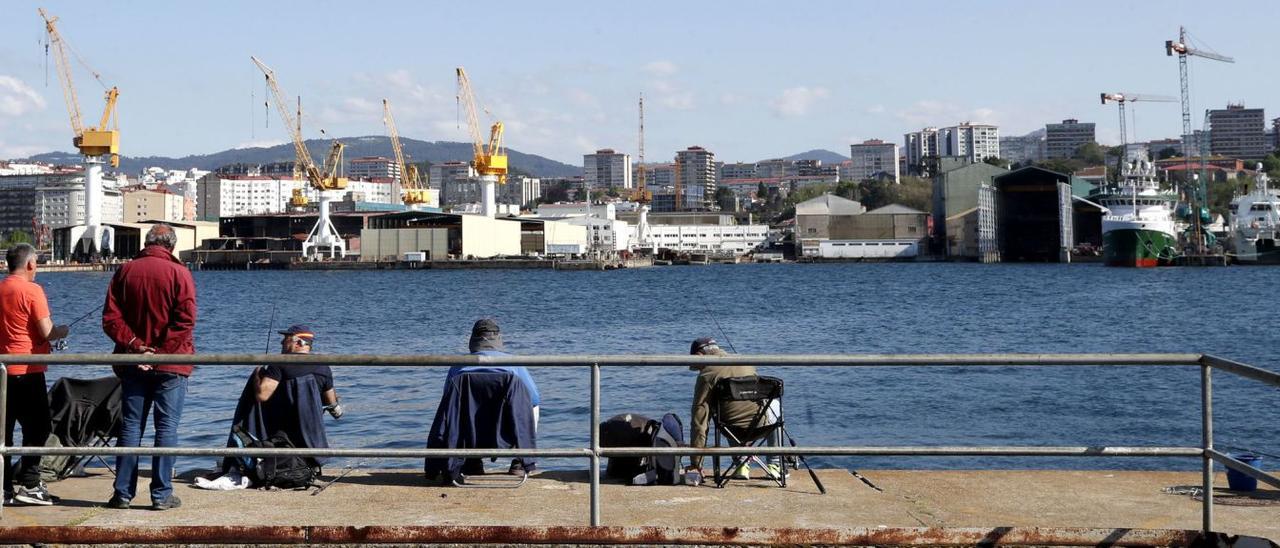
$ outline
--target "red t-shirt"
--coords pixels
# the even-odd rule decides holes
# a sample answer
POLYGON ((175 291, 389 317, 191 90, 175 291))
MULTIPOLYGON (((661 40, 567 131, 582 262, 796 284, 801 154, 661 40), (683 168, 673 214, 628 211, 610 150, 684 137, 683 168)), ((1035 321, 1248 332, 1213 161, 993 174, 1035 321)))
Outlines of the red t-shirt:
MULTIPOLYGON (((39 322, 51 315, 45 294, 42 287, 17 275, 9 275, 0 282, 0 354, 50 354, 50 344, 40 333, 39 322)), ((6 364, 8 375, 12 376, 30 373, 41 373, 46 371, 47 365, 6 364)))

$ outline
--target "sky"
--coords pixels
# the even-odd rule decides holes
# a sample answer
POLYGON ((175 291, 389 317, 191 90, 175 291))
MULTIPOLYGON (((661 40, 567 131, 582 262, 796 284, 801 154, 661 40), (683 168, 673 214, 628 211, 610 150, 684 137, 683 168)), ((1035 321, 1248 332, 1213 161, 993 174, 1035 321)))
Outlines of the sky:
MULTIPOLYGON (((274 70, 285 94, 302 97, 306 137, 384 135, 380 101, 390 99, 400 135, 423 140, 468 141, 464 114, 457 108, 455 66, 465 66, 484 113, 481 122, 504 121, 508 147, 580 166, 583 154, 605 147, 637 155, 638 97, 645 97, 645 160, 670 162, 676 150, 697 144, 714 152, 718 160, 751 162, 821 148, 848 155, 848 144, 876 138, 901 143, 904 132, 967 121, 999 124, 1002 136, 1020 135, 1068 117, 1097 123, 1101 143, 1119 143, 1116 107, 1098 102, 1101 91, 1179 95, 1177 59, 1165 57, 1163 44, 1186 24, 1200 45, 1236 58, 1235 65, 1192 59, 1193 126, 1201 127, 1204 108, 1220 108, 1229 101, 1268 109, 1268 118, 1280 117, 1280 40, 1274 39, 1280 1, 1253 1, 885 1, 521 2, 450 2, 333 1, 93 2, 6 0, 0 3, 0 159, 70 148, 71 129, 53 59, 45 55, 39 5, 57 17, 64 39, 110 85, 118 86, 122 153, 132 156, 206 154, 229 148, 281 144, 288 138, 274 108, 266 111, 264 78, 248 57, 255 54, 274 70)), ((1178 103, 1135 104, 1136 138, 1142 140, 1178 136, 1181 125, 1178 103)), ((73 59, 73 74, 86 121, 101 116, 103 88, 73 59)))

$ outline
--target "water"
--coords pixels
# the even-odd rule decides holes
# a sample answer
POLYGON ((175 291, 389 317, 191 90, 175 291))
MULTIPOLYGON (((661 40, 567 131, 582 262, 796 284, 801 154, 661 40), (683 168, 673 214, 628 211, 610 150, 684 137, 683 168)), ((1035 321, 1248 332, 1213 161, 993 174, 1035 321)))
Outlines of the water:
MULTIPOLYGON (((510 351, 519 354, 683 354, 698 335, 730 340, 740 353, 1107 352, 1207 352, 1278 370, 1270 290, 1276 271, 1265 268, 1110 269, 1091 265, 835 264, 680 267, 601 272, 526 270, 323 272, 196 272, 199 312, 195 346, 199 352, 278 352, 278 336, 267 332, 274 306, 276 329, 302 322, 316 329, 318 353, 437 354, 464 353, 471 323, 482 316, 498 319, 510 351)), ((1199 369, 1194 367, 886 368, 761 368, 787 380, 787 424, 800 445, 1199 445, 1199 369)), ((441 393, 444 369, 336 368, 336 385, 349 414, 328 424, 332 444, 339 447, 422 448, 441 393)), ((1280 392, 1221 372, 1215 376, 1216 442, 1279 454, 1280 392)), ((676 368, 604 369, 602 416, 632 411, 656 417, 672 410, 688 420, 694 373, 676 368)), ((217 446, 224 444, 235 402, 251 367, 201 367, 193 377, 181 428, 184 445, 217 446)), ((589 374, 585 369, 547 368, 533 370, 544 398, 538 444, 543 447, 583 446, 588 443, 589 374)), ((1194 469, 1199 459, 965 458, 893 458, 813 458, 814 466, 949 468, 1053 468, 1194 469)), ((47 273, 40 275, 57 322, 70 321, 103 301, 109 273, 47 273)), ((69 352, 107 352, 112 348, 93 315, 72 330, 69 352)), ((74 371, 77 376, 108 374, 105 367, 74 371)), ((585 467, 581 460, 548 462, 552 466, 585 467)), ((69 365, 51 368, 51 378, 73 371, 69 365)), ((182 466, 209 466, 209 462, 185 459, 182 466)))

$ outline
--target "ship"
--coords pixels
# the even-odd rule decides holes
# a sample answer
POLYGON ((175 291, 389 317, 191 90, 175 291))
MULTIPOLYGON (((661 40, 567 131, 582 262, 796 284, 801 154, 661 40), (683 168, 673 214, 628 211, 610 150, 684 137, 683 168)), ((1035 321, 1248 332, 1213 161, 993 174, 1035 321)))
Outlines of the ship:
POLYGON ((1277 241, 1280 237, 1280 191, 1269 188, 1269 179, 1259 163, 1257 171, 1256 183, 1249 193, 1237 197, 1230 203, 1232 241, 1234 245, 1236 262, 1243 264, 1280 264, 1280 249, 1277 249, 1277 241))
POLYGON ((1089 197, 1108 209, 1102 221, 1104 263, 1109 266, 1138 267, 1150 267, 1172 265, 1178 254, 1178 241, 1174 217, 1178 197, 1175 193, 1161 189, 1152 163, 1144 157, 1127 163, 1122 170, 1120 182, 1100 188, 1089 197))

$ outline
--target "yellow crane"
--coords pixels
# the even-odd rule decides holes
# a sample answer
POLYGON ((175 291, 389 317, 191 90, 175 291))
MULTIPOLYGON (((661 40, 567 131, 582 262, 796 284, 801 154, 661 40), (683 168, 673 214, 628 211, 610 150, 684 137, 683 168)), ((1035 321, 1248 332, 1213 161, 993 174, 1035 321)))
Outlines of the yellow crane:
MULTIPOLYGON (((118 96, 118 88, 113 87, 106 91, 106 105, 99 124, 95 127, 84 127, 77 96, 72 78, 71 69, 67 54, 69 46, 58 31, 56 25, 59 17, 52 17, 42 8, 37 9, 44 21, 49 45, 53 51, 59 79, 62 85, 64 98, 74 134, 73 145, 85 156, 93 158, 109 155, 112 167, 119 167, 119 132, 115 109, 118 96)), ((88 67, 77 54, 78 60, 89 70, 96 80, 102 83, 99 74, 88 67)))
MULTIPOLYGON (((328 191, 345 190, 349 181, 340 175, 344 144, 334 141, 323 165, 323 169, 316 165, 304 141, 300 128, 290 114, 286 96, 281 90, 273 71, 257 58, 250 56, 252 60, 264 74, 284 126, 288 129, 295 148, 295 155, 308 182, 320 197, 318 222, 302 245, 304 257, 318 258, 321 248, 327 248, 331 259, 336 255, 345 257, 345 243, 330 220, 328 191)), ((307 203, 301 188, 295 189, 291 201, 295 205, 307 203)))
POLYGON ((431 204, 430 191, 422 180, 416 165, 406 163, 397 128, 393 117, 389 100, 384 99, 384 123, 388 129, 395 159, 401 177, 402 195, 402 200, 405 205, 426 204, 431 204))
POLYGON ((501 121, 495 121, 490 128, 490 136, 486 146, 483 139, 478 118, 476 102, 469 78, 463 67, 456 67, 458 89, 457 100, 462 104, 467 114, 468 127, 472 138, 473 148, 473 158, 472 165, 481 176, 496 176, 498 184, 506 183, 508 161, 502 142, 504 127, 501 121))
POLYGON ((638 160, 635 186, 635 190, 632 195, 632 200, 643 205, 652 202, 652 192, 646 189, 646 170, 644 154, 644 106, 643 95, 639 96, 639 127, 638 150, 638 160))

